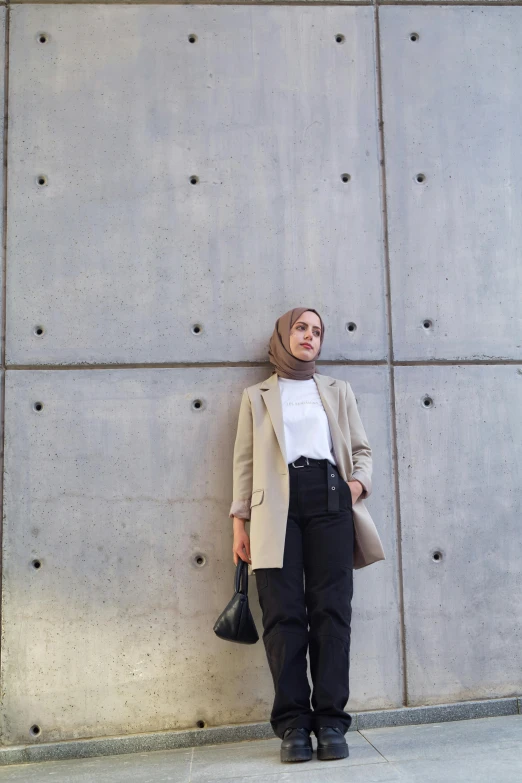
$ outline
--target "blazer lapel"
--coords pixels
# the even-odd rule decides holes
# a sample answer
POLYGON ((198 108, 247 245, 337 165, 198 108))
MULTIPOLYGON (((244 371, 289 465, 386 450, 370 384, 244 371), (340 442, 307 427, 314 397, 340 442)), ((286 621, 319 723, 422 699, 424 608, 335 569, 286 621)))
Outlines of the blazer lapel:
POLYGON ((277 373, 273 373, 263 384, 261 388, 261 395, 267 407, 274 430, 283 456, 287 465, 285 445, 284 426, 280 393, 277 373))
POLYGON ((316 382, 321 399, 331 427, 338 426, 337 422, 339 413, 339 387, 337 386, 336 379, 327 378, 314 372, 314 378, 316 382))
POLYGON ((338 422, 340 399, 340 388, 337 384, 336 379, 319 375, 315 372, 314 377, 316 381, 318 389, 329 423, 330 433, 332 440, 333 449, 339 469, 346 463, 343 457, 343 448, 348 452, 346 441, 338 422))
MULTIPOLYGON (((314 373, 313 377, 315 381, 329 422, 334 452, 337 458, 342 452, 343 443, 346 447, 346 442, 338 423, 340 391, 335 379, 314 373)), ((283 456, 287 465, 285 446, 284 426, 281 399, 277 373, 273 373, 260 387, 260 393, 267 407, 274 430, 283 456)))

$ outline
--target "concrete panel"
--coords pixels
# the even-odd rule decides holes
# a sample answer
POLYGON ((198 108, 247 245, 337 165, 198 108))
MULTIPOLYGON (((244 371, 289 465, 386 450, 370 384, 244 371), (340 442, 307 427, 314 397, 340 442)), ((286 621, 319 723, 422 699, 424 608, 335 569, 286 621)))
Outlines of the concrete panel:
POLYGON ((386 350, 373 7, 360 7, 56 5, 16 5, 11 8, 8 282, 8 363, 12 365, 201 361, 266 360, 266 340, 277 314, 310 299, 331 323, 331 337, 322 359, 383 359, 386 350), (45 185, 37 185, 38 174, 48 178, 45 185))
POLYGON ((522 320, 519 313, 522 287, 522 223, 519 219, 522 198, 518 184, 522 177, 522 157, 520 153, 520 128, 522 124, 522 37, 522 7, 381 7, 380 12, 384 114, 394 351, 397 360, 522 358, 522 320), (418 41, 409 40, 412 33, 418 34, 418 41), (425 181, 417 182, 417 175, 425 175, 425 181))
POLYGON ((522 366, 465 366, 397 367, 395 373, 403 569, 405 626, 406 630, 408 703, 413 705, 505 696, 521 693, 522 660, 519 633, 522 622, 522 563, 520 558, 522 501, 520 478, 522 471, 522 366))
MULTIPOLYGON (((212 624, 229 599, 233 588, 232 530, 228 514, 232 485, 231 464, 241 389, 270 375, 268 366, 224 369, 8 370, 6 388, 6 423, 2 667, 2 739, 3 745, 194 727, 200 719, 210 726, 269 719, 273 687, 262 643, 248 648, 223 642, 213 634, 212 624), (191 407, 196 399, 203 401, 199 410, 191 407)), ((354 606, 351 710, 400 705, 399 627, 390 476, 386 369, 326 367, 322 371, 350 378, 376 455, 378 481, 369 502, 389 559, 356 573, 354 606)), ((249 584, 256 626, 262 629, 254 579, 249 584)))

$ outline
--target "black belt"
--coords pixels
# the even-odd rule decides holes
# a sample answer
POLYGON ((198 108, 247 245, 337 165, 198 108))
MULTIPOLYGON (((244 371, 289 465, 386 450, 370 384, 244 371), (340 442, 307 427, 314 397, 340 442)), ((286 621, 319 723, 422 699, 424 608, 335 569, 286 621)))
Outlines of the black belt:
POLYGON ((339 473, 337 467, 327 459, 319 459, 302 456, 288 464, 289 468, 293 468, 297 469, 305 467, 308 465, 319 465, 325 468, 327 477, 328 497, 328 511, 339 511, 339 494, 342 478, 339 473))

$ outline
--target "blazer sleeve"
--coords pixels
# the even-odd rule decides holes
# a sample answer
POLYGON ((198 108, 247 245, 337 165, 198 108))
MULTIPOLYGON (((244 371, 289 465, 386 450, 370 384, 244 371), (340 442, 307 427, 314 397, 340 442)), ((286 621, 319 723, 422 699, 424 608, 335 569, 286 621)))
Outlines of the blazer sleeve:
POLYGON ((233 456, 233 499, 229 513, 230 518, 237 517, 249 520, 251 515, 250 507, 252 492, 253 466, 253 424, 251 402, 247 390, 243 389, 238 419, 238 423, 233 456))
POLYGON ((372 450, 369 444, 366 433, 359 414, 354 393, 349 382, 346 382, 346 404, 347 408, 350 432, 353 463, 354 469, 350 480, 359 480, 364 488, 359 498, 365 499, 371 494, 372 488, 372 450))

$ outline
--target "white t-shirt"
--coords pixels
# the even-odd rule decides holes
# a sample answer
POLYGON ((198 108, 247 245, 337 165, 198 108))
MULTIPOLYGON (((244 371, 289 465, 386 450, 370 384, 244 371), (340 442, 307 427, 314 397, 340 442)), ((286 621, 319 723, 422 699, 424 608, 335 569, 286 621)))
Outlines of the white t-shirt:
POLYGON ((301 455, 319 459, 327 459, 336 465, 328 419, 314 379, 302 380, 287 379, 278 376, 278 381, 281 397, 284 426, 286 454, 288 463, 294 461, 301 455))

